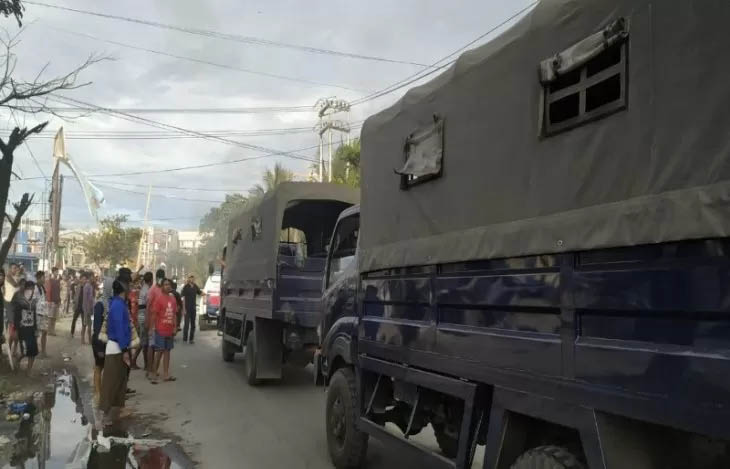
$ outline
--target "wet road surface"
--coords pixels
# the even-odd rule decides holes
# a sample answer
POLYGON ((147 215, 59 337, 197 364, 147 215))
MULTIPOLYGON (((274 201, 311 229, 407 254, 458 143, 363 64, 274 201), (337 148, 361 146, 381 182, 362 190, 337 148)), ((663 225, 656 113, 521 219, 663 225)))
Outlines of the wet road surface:
MULTIPOLYGON (((197 337, 194 345, 183 344, 181 340, 177 340, 172 354, 171 373, 178 378, 176 382, 153 385, 145 380, 141 371, 133 371, 130 385, 139 392, 128 402, 143 423, 153 432, 175 434, 180 437, 182 447, 202 468, 313 469, 328 469, 333 467, 329 460, 324 429, 325 390, 314 386, 311 369, 286 368, 283 381, 279 384, 251 387, 245 382, 243 356, 239 354, 233 363, 222 362, 219 345, 220 340, 215 331, 205 331, 197 337)), ((366 468, 397 469, 409 467, 410 461, 390 451, 377 441, 371 439, 366 468)), ((436 444, 431 435, 418 435, 427 444, 436 444)))
POLYGON ((23 411, 18 411, 19 420, 5 423, 3 440, 0 446, 0 468, 47 469, 117 469, 137 468, 162 469, 189 469, 194 465, 175 444, 167 440, 135 439, 127 430, 127 425, 101 430, 99 412, 93 407, 87 387, 74 376, 64 371, 49 377, 49 383, 44 392, 30 393, 8 399, 6 405, 8 414, 15 414, 12 406, 22 406, 23 411))

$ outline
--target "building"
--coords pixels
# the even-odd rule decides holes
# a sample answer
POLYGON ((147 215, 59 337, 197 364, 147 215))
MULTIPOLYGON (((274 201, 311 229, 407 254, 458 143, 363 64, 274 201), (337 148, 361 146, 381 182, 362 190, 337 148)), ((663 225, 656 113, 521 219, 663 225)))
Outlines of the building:
MULTIPOLYGON (((45 234, 44 229, 44 225, 41 220, 23 219, 22 220, 8 252, 8 261, 19 262, 22 260, 23 265, 28 269, 36 270, 41 264, 41 259, 44 253, 45 234)), ((1 236, 3 242, 9 234, 10 228, 10 222, 4 224, 2 236, 1 236)))
POLYGON ((177 230, 155 227, 147 227, 143 232, 143 237, 141 249, 141 264, 147 268, 153 270, 161 266, 166 266, 168 255, 179 250, 179 236, 177 230))
POLYGON ((197 251, 200 246, 202 239, 201 234, 197 231, 181 231, 178 233, 179 245, 179 250, 187 254, 193 254, 197 251))
POLYGON ((96 230, 64 230, 59 233, 59 246, 60 264, 64 269, 69 268, 80 269, 88 266, 87 262, 86 253, 83 247, 83 242, 86 236, 96 230))

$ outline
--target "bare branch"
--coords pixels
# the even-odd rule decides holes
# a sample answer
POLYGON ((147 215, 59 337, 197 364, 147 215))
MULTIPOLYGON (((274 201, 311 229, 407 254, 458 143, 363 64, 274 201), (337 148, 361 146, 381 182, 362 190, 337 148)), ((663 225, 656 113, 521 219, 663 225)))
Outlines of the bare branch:
POLYGON ((11 246, 16 235, 22 218, 32 203, 34 197, 27 193, 24 193, 20 201, 13 204, 13 206, 16 210, 15 217, 11 220, 7 213, 6 216, 11 225, 10 230, 7 237, 0 248, 0 264, 4 263, 11 246))
MULTIPOLYGON (((58 91, 74 90, 88 85, 92 82, 78 82, 79 74, 86 69, 97 63, 112 58, 94 54, 90 55, 83 63, 65 74, 43 80, 43 76, 47 71, 51 62, 45 64, 31 81, 20 80, 13 77, 18 58, 12 53, 13 49, 19 42, 17 36, 12 36, 6 32, 5 36, 0 38, 0 42, 3 46, 2 67, 2 77, 0 77, 0 107, 6 107, 11 109, 33 114, 42 112, 58 115, 49 109, 45 102, 37 109, 27 104, 32 98, 44 98, 58 91)), ((4 0, 0 0, 1 5, 4 0)))

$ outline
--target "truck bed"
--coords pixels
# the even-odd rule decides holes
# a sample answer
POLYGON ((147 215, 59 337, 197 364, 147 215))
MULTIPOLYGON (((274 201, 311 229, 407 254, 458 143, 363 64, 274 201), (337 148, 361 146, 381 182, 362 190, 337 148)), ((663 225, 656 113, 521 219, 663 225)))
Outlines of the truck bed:
POLYGON ((359 353, 488 384, 498 384, 519 390, 532 391, 596 408, 675 427, 727 438, 730 434, 728 401, 730 394, 730 245, 729 239, 691 241, 582 252, 388 270, 364 274, 361 283, 363 301, 359 353))

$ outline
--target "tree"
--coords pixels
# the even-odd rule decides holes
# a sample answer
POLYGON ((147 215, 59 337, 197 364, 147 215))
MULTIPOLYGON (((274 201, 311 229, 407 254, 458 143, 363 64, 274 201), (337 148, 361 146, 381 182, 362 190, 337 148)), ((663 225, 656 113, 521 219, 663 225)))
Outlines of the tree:
POLYGON ((33 200, 33 196, 29 196, 26 192, 22 197, 20 202, 13 204, 13 206, 16 212, 16 216, 11 219, 10 215, 5 214, 5 216, 10 223, 10 230, 7 237, 0 247, 0 258, 4 262, 11 247, 18 230, 20 223, 22 217, 31 205, 33 200))
MULTIPOLYGON (((333 156, 332 167, 332 182, 346 185, 358 188, 360 187, 360 139, 355 139, 348 143, 342 143, 336 150, 333 156)), ((323 178, 325 181, 329 180, 327 169, 327 165, 324 165, 324 171, 323 178)), ((312 163, 312 170, 318 174, 319 167, 318 163, 312 163)))
POLYGON ((88 259, 99 265, 113 268, 121 264, 131 264, 136 257, 142 232, 140 228, 126 228, 122 226, 129 218, 125 215, 116 215, 102 219, 99 223, 100 227, 98 232, 87 235, 83 241, 82 245, 88 259))
POLYGON ((23 12, 25 9, 20 0, 0 0, 0 13, 4 15, 6 18, 11 15, 15 16, 17 22, 19 27, 22 26, 22 22, 23 12))
MULTIPOLYGON (((88 83, 77 84, 77 78, 82 71, 103 58, 91 56, 81 65, 64 75, 48 79, 41 78, 48 66, 47 63, 31 81, 15 78, 17 58, 12 51, 18 42, 17 35, 0 39, 0 44, 4 45, 4 53, 0 58, 0 106, 9 110, 14 120, 16 111, 29 114, 43 113, 53 113, 46 104, 45 99, 51 94, 58 91, 71 90, 90 84, 88 83)), ((6 211, 11 177, 17 175, 13 172, 14 154, 17 148, 23 144, 30 135, 40 133, 47 126, 47 121, 28 128, 16 120, 16 125, 7 139, 0 138, 0 194, 0 234, 6 219, 11 225, 11 236, 3 242, 3 247, 0 251, 0 265, 4 264, 12 239, 23 216, 32 202, 32 196, 27 193, 23 194, 20 200, 12 205, 16 212, 12 218, 6 211)), ((13 14, 20 25, 24 9, 21 0, 0 0, 0 12, 6 17, 13 14)))
POLYGON ((207 263, 218 259, 227 240, 228 224, 230 217, 234 214, 244 210, 247 206, 248 202, 248 198, 241 194, 227 194, 223 203, 218 207, 211 208, 207 214, 200 220, 199 230, 203 235, 197 258, 197 266, 207 272, 207 263))
POLYGON ((251 203, 255 203, 261 200, 267 192, 271 191, 283 182, 294 180, 294 173, 279 163, 276 163, 273 168, 270 168, 265 171, 262 178, 262 184, 256 184, 253 188, 249 190, 249 199, 251 203))
POLYGON ((273 168, 266 169, 262 177, 262 182, 250 189, 247 196, 240 194, 226 195, 225 201, 218 207, 211 208, 207 214, 202 218, 199 227, 199 231, 204 234, 197 258, 196 268, 206 271, 208 262, 218 259, 227 240, 228 232, 228 226, 230 219, 234 214, 239 213, 259 203, 266 193, 272 190, 283 182, 294 180, 294 173, 277 162, 273 168))

